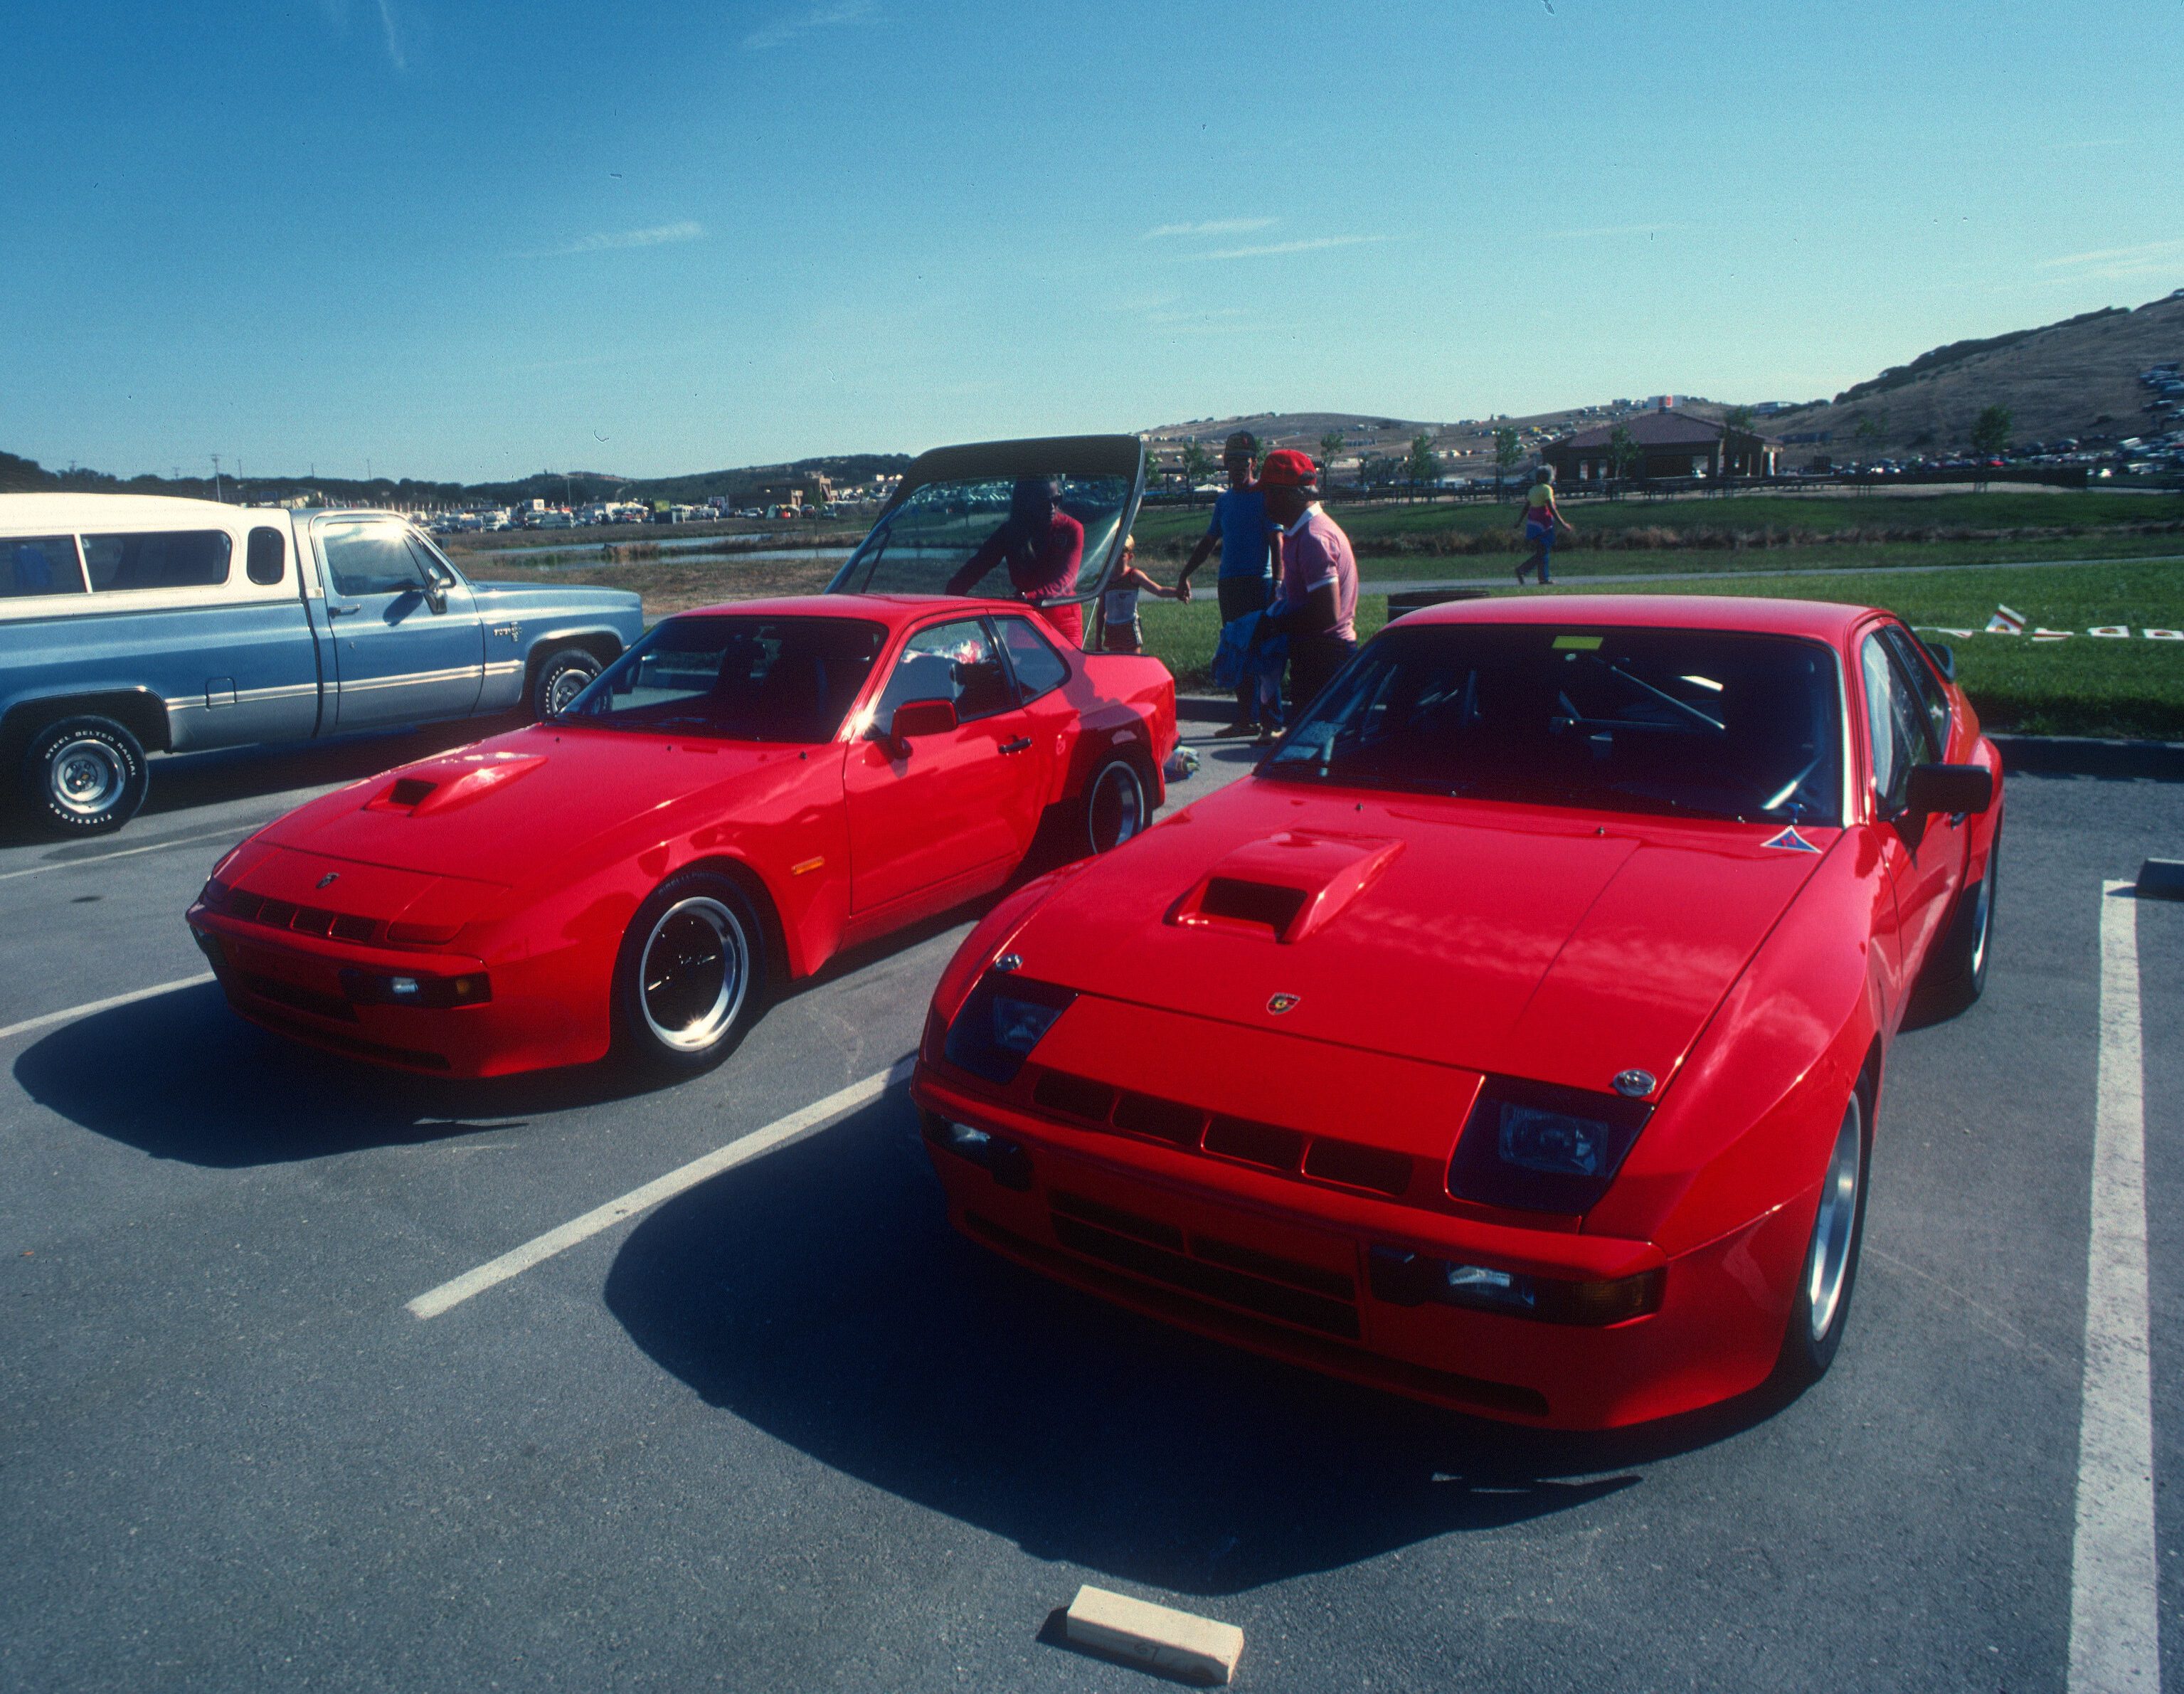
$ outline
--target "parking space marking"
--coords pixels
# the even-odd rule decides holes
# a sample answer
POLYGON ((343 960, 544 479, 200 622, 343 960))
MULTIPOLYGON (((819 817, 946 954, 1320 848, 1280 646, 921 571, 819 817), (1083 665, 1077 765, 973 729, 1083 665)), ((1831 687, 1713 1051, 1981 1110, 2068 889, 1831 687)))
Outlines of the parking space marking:
POLYGON ((871 1075, 722 1146, 526 1243, 407 1302, 406 1309, 421 1320, 432 1318, 584 1240, 722 1173, 772 1152, 854 1112, 910 1077, 914 1058, 907 1056, 887 1070, 871 1075))
POLYGON ((2070 1694, 2111 1694, 2158 1689, 2159 1674, 2150 1373, 2147 1219, 2144 1188, 2143 1075, 2136 902, 2126 881, 2103 883, 2096 1125, 2092 1168, 2080 1457, 2074 1541, 2068 1688, 2070 1694))
POLYGON ((0 1041, 66 1023, 98 1012, 212 982, 214 975, 209 971, 193 976, 109 997, 0 1028, 0 1041))
MULTIPOLYGON (((103 865, 116 859, 133 859, 140 853, 159 853, 170 847, 187 847, 202 841, 216 841, 236 839, 235 829, 214 829, 203 835, 178 835, 171 841, 152 841, 141 847, 125 847, 114 853, 93 853, 80 859, 62 859, 47 865, 32 865, 27 871, 0 871, 0 883, 12 883, 19 877, 42 877, 49 871, 73 871, 80 865, 103 865)), ((261 823, 246 826, 242 833, 246 835, 265 826, 261 823)))

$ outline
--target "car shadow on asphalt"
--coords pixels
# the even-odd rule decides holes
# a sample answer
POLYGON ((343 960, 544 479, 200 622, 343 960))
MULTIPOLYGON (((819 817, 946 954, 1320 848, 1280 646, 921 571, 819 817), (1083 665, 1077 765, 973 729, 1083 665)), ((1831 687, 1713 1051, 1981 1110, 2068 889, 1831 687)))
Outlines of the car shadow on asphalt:
POLYGON ((322 1157, 372 1147, 420 1144, 482 1131, 518 1129, 537 1117, 649 1092, 659 1085, 620 1067, 603 1064, 476 1081, 437 1078, 384 1069, 287 1041, 248 1023, 230 1011, 216 985, 206 984, 83 1017, 46 1034, 17 1056, 12 1073, 26 1096, 81 1127, 160 1157, 214 1168, 236 1168, 322 1157))
POLYGON ((906 1101, 894 1094, 822 1134, 698 1186, 644 1219, 617 1252, 604 1289, 608 1307, 641 1350, 707 1401, 848 1475, 1013 1541, 1028 1552, 1186 1595, 1218 1596, 1354 1563, 1451 1532, 1490 1530, 1602 1504, 1642 1481, 1637 1466, 1733 1435, 1764 1412, 1753 1405, 1623 1435, 1575 1436, 1508 1428, 1373 1392, 1195 1337, 1053 1284, 989 1254, 953 1232, 906 1101))

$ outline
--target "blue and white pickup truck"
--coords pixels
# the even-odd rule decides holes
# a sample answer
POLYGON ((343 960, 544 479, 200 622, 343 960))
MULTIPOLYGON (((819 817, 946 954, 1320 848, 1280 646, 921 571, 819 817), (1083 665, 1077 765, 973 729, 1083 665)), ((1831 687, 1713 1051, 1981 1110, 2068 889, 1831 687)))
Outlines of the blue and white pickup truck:
POLYGON ((118 829, 142 804, 148 752, 286 743, 524 710, 541 716, 560 709, 643 632, 638 596, 596 588, 473 583, 405 519, 380 511, 251 509, 203 501, 117 494, 0 494, 0 773, 20 772, 20 796, 32 817, 61 834, 86 835, 118 829))

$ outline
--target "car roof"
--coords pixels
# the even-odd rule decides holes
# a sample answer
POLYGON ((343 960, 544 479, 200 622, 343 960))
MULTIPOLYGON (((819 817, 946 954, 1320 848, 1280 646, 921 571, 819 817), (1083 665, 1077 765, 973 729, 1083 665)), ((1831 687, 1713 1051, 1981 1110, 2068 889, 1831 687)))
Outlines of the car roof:
POLYGON ((1576 594, 1551 598, 1507 596, 1432 605, 1406 616, 1405 624, 1454 623, 1703 629, 1791 635, 1832 641, 1842 641, 1864 621, 1876 615, 1875 608, 1824 601, 1736 596, 1576 594))
POLYGON ((993 611, 1025 615, 1032 610, 1020 601, 931 594, 872 593, 827 593, 723 602, 693 609, 673 615, 678 617, 718 615, 839 617, 883 622, 894 627, 938 608, 959 609, 967 613, 993 611))

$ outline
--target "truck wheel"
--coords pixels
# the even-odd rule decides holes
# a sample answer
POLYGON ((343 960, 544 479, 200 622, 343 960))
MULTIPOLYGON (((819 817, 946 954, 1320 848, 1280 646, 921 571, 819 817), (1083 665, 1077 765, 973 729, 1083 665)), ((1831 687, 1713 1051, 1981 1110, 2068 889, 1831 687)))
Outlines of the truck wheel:
POLYGON ((550 655, 539 666, 529 703, 533 717, 543 720, 566 710, 588 685, 599 675, 604 666, 595 656, 583 649, 566 649, 550 655))
POLYGON ((642 903, 627 929, 616 961, 612 991, 617 1045, 627 1059, 653 1073, 688 1074, 706 1069, 732 1051, 761 1011, 769 980, 764 928, 742 889, 727 877, 700 871, 671 877, 642 903))
POLYGON ((39 732, 30 743, 23 772, 24 789, 31 810, 46 827, 64 836, 86 836, 115 832, 136 813, 146 795, 148 778, 144 751, 134 736, 120 724, 103 717, 86 716, 62 720, 39 732))

